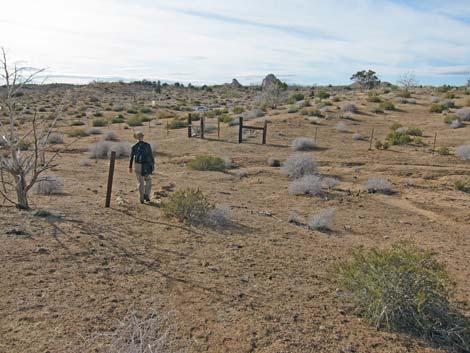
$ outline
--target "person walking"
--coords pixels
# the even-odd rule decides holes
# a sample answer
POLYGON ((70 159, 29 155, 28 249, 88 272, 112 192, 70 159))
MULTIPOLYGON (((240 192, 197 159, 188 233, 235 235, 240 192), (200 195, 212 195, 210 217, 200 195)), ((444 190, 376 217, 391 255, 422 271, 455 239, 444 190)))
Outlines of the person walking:
POLYGON ((138 183, 140 200, 142 204, 146 201, 149 203, 152 184, 152 173, 154 172, 155 164, 152 148, 148 143, 143 141, 145 135, 141 132, 137 132, 134 136, 138 141, 132 148, 130 157, 129 168, 129 173, 133 173, 133 164, 135 161, 135 168, 134 168, 138 183))

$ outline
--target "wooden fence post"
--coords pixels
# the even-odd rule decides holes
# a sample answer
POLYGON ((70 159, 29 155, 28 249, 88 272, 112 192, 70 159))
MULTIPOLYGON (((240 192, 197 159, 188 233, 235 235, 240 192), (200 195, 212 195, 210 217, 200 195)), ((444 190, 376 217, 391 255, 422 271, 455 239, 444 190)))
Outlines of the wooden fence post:
POLYGON ((218 138, 220 141, 220 117, 218 117, 217 122, 217 132, 218 138))
POLYGON ((167 119, 166 125, 167 137, 169 134, 169 123, 167 119))
POLYGON ((190 112, 188 115, 188 138, 191 138, 192 136, 192 117, 190 112))
POLYGON ((372 146, 374 135, 374 127, 372 130, 370 141, 369 151, 372 150, 372 146))
POLYGON ((240 145, 243 141, 243 118, 241 115, 239 118, 239 130, 238 143, 240 143, 240 145))
POLYGON ((317 136, 318 128, 317 126, 315 130, 314 142, 315 146, 317 143, 317 136))
POLYGON ((112 151, 111 154, 110 158, 110 162, 108 178, 107 190, 105 207, 108 208, 110 207, 111 196, 112 188, 114 173, 116 155, 116 151, 112 151))
POLYGON ((267 120, 265 120, 264 123, 262 138, 262 144, 264 145, 266 144, 267 130, 267 120))
POLYGON ((432 154, 436 153, 435 152, 436 143, 437 137, 437 131, 435 134, 433 145, 432 154))
POLYGON ((201 139, 204 139, 204 118, 205 117, 201 116, 200 125, 200 135, 201 139))

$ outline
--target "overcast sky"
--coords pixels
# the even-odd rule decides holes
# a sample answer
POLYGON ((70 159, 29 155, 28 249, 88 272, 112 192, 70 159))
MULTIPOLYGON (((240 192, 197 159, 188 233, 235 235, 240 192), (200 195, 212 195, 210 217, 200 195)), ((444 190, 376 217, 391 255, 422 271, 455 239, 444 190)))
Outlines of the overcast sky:
POLYGON ((263 0, 132 0, 6 0, 1 3, 0 22, 0 46, 4 46, 12 60, 23 60, 34 67, 48 67, 49 81, 61 82, 121 79, 156 79, 197 84, 229 82, 234 77, 244 84, 257 83, 269 72, 290 83, 310 84, 349 83, 350 75, 360 69, 374 69, 383 80, 394 82, 405 72, 413 71, 421 84, 464 84, 470 77, 470 0, 432 0, 424 1, 388 0, 291 0, 287 1, 263 0))

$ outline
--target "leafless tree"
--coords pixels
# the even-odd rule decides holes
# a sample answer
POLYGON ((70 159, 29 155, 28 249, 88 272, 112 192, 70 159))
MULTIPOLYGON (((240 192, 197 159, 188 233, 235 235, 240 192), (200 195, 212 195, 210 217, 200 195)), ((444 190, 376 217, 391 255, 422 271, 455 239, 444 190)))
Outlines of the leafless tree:
POLYGON ((402 75, 397 82, 401 86, 407 91, 411 88, 417 86, 418 82, 415 76, 414 72, 410 71, 402 75))
POLYGON ((0 121, 0 194, 6 201, 16 205, 20 209, 29 209, 28 192, 39 179, 42 173, 54 167, 54 161, 59 152, 51 154, 46 160, 46 150, 49 145, 48 138, 56 125, 58 114, 54 120, 47 121, 38 117, 37 112, 28 120, 23 117, 24 110, 18 100, 19 92, 27 85, 33 83, 44 70, 27 67, 20 67, 16 64, 10 65, 4 48, 2 48, 0 62, 0 90, 2 94, 0 100, 0 108, 4 108, 6 118, 0 121), (16 193, 16 199, 11 195, 16 193), (20 124, 23 120, 25 124, 20 124), (29 144, 28 148, 24 147, 29 144))

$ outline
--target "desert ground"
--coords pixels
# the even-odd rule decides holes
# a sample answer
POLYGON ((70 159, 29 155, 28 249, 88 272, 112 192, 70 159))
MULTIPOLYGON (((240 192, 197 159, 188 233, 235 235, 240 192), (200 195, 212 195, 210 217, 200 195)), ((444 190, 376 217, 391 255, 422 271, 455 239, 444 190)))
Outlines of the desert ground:
POLYGON ((256 87, 219 86, 208 89, 167 86, 159 93, 142 84, 96 83, 84 86, 50 85, 27 87, 19 100, 28 109, 21 111, 26 120, 34 110, 46 120, 61 107, 56 133, 64 136, 64 142, 50 147, 48 155, 60 150, 52 174, 63 182, 63 193, 44 196, 30 192, 31 211, 21 211, 4 201, 0 208, 0 352, 108 352, 110 336, 131 309, 142 314, 153 311, 170 323, 168 335, 176 352, 385 352, 447 352, 446 348, 409 335, 378 330, 356 315, 330 278, 329 269, 357 248, 386 248, 402 240, 436 252, 455 283, 450 300, 465 314, 470 316, 470 211, 470 193, 455 188, 455 182, 470 179, 470 163, 455 156, 458 146, 470 144, 469 122, 455 129, 444 122, 445 117, 470 104, 470 94, 463 88, 412 87, 410 98, 398 98, 399 89, 383 87, 374 90, 381 100, 392 102, 396 109, 377 111, 378 102, 371 102, 369 91, 344 87, 323 87, 330 97, 321 99, 316 96, 320 88, 290 87, 286 95, 303 94, 302 100, 266 108, 261 116, 249 116, 261 91, 256 87), (153 177, 154 190, 161 198, 144 205, 139 203, 135 176, 128 173, 128 157, 117 159, 110 209, 104 207, 109 164, 108 158, 89 159, 89 148, 112 129, 121 142, 134 143, 133 132, 141 130, 156 149, 156 171, 153 177), (318 164, 320 175, 339 179, 339 184, 321 196, 294 195, 288 191, 292 181, 281 168, 268 165, 269 157, 285 161, 293 154, 292 143, 298 137, 316 138, 316 149, 308 152, 318 164), (200 189, 213 204, 228 205, 234 220, 226 227, 193 226, 165 216, 160 207, 172 192, 188 187, 200 189), (244 143, 238 144, 238 126, 222 122, 220 132, 209 128, 203 140, 197 136, 188 139, 188 128, 169 128, 176 117, 184 122, 196 105, 209 107, 205 124, 214 123, 220 114, 235 119, 245 113, 248 125, 261 126, 268 120, 267 145, 261 145, 261 132, 246 134, 244 143), (288 221, 293 212, 306 219, 330 207, 337 211, 330 231, 318 231, 288 221), (385 142, 393 123, 422 130, 422 136, 411 143, 378 149, 377 141, 385 142), (201 154, 230 158, 237 167, 224 172, 191 170, 186 164, 201 154), (369 178, 380 178, 392 184, 392 194, 368 193, 362 186, 369 178), (100 134, 70 137, 72 130, 92 128, 95 120, 107 121, 100 134), (456 105, 440 113, 430 112, 433 97, 450 100, 456 105), (137 115, 148 118, 141 126, 129 127, 127 121, 137 115), (343 111, 346 103, 353 103, 358 110, 354 113, 343 111), (110 123, 119 113, 124 117, 122 123, 110 123), (244 113, 233 112, 234 107, 243 107, 244 113))

